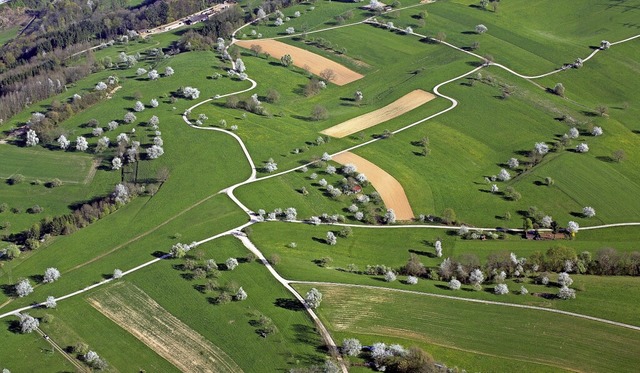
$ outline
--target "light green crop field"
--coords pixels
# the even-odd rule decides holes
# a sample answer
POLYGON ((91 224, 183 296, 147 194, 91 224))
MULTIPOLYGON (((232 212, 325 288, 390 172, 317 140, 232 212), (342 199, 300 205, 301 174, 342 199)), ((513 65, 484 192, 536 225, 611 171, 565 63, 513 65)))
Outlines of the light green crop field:
POLYGON ((412 26, 415 32, 434 37, 440 32, 444 32, 447 41, 459 47, 469 47, 475 42, 480 43, 475 53, 494 56, 496 62, 504 64, 522 74, 535 75, 560 67, 565 63, 571 63, 577 58, 584 58, 593 50, 589 47, 599 46, 601 40, 618 41, 637 34, 637 1, 614 2, 595 4, 585 2, 576 4, 568 0, 556 1, 538 1, 534 4, 515 2, 499 4, 497 12, 479 8, 479 2, 470 0, 439 2, 424 7, 428 14, 423 27, 418 26, 416 17, 423 7, 405 10, 378 18, 384 22, 391 21, 398 27, 412 26), (489 30, 483 34, 476 34, 475 25, 484 24, 489 30))
POLYGON ((46 181, 54 178, 58 178, 62 181, 68 183, 84 183, 89 178, 92 156, 76 154, 69 155, 58 152, 53 154, 42 149, 36 148, 20 148, 12 146, 3 146, 0 150, 3 161, 0 167, 0 177, 7 179, 11 178, 14 174, 22 174, 27 182, 32 181, 37 179, 46 181))
POLYGON ((20 28, 19 26, 15 26, 17 27, 13 27, 0 31, 0 45, 3 45, 10 40, 16 37, 18 32, 19 32, 20 28))
MULTIPOLYGON (((466 370, 486 370, 505 371, 517 363, 525 364, 527 371, 576 370, 634 372, 638 364, 637 331, 569 316, 551 314, 534 310, 509 308, 495 305, 484 305, 381 290, 358 289, 338 286, 316 286, 323 294, 323 301, 318 310, 323 320, 330 329, 346 336, 361 335, 365 337, 365 342, 385 341, 388 336, 401 341, 406 345, 412 345, 414 340, 422 343, 464 352, 468 352, 492 358, 489 366, 470 358, 445 363, 450 366, 464 366, 466 370)), ((306 292, 311 286, 298 286, 299 291, 306 292)))

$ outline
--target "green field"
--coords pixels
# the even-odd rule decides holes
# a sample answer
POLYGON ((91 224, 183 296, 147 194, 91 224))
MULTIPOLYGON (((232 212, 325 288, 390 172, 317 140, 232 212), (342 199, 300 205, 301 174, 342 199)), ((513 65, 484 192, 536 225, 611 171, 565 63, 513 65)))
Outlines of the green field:
MULTIPOLYGON (((478 68, 479 59, 444 45, 365 24, 343 26, 342 22, 355 23, 373 15, 355 3, 322 1, 294 5, 281 11, 292 19, 276 28, 274 19, 240 30, 238 38, 285 36, 287 27, 313 33, 279 40, 323 56, 364 74, 363 78, 341 87, 330 82, 319 93, 305 98, 304 88, 311 78, 302 68, 282 66, 279 60, 238 49, 249 77, 257 83, 255 90, 236 95, 242 101, 255 93, 266 111, 262 116, 226 106, 224 95, 250 88, 251 82, 228 77, 228 63, 212 50, 169 54, 157 61, 148 54, 154 48, 171 49, 187 28, 94 51, 93 58, 118 60, 118 53, 142 54, 134 68, 104 68, 69 86, 62 94, 32 105, 1 126, 4 136, 25 124, 32 114, 93 90, 97 83, 117 75, 120 87, 111 97, 73 115, 56 129, 72 140, 85 135, 91 147, 87 153, 60 149, 55 143, 21 148, 22 139, 7 138, 0 146, 0 179, 21 173, 27 179, 18 185, 0 184, 0 201, 9 208, 0 214, 2 249, 11 237, 46 217, 68 214, 79 204, 111 193, 123 174, 110 168, 117 134, 124 133, 149 148, 157 133, 145 122, 158 115, 165 154, 156 160, 140 159, 138 179, 151 183, 142 194, 118 210, 68 236, 48 237, 36 251, 24 251, 18 259, 0 261, 0 313, 76 291, 110 277, 116 268, 128 270, 169 252, 173 244, 197 242, 245 224, 249 217, 221 190, 245 181, 252 172, 237 140, 222 132, 190 129, 181 116, 189 107, 213 97, 188 115, 193 124, 204 113, 203 127, 234 127, 256 165, 259 178, 235 189, 235 196, 251 210, 295 207, 300 220, 325 213, 345 215, 347 223, 358 223, 348 208, 356 196, 331 197, 319 183, 322 178, 337 186, 345 176, 326 174, 324 164, 262 180, 264 163, 272 157, 281 172, 379 137, 451 107, 451 102, 441 97, 398 117, 343 139, 321 138, 319 131, 385 106, 417 88, 433 93, 434 86, 478 68), (104 129, 112 119, 121 123, 115 131, 105 131, 113 145, 100 155, 93 152, 98 139, 88 124, 94 118, 104 129), (135 74, 137 67, 162 72, 170 65, 176 74, 153 81, 135 74), (16 299, 13 284, 27 277, 35 287, 34 294, 16 299), (139 100, 147 106, 132 124, 124 124, 122 118, 139 100), (47 267, 58 267, 63 277, 50 285, 40 281, 47 267), (191 101, 176 94, 185 85, 200 89, 200 98, 191 101), (330 113, 327 119, 312 121, 311 110, 320 104, 330 113), (280 94, 278 102, 266 103, 271 88, 280 94), (64 182, 59 188, 46 185, 55 177, 64 182), (362 103, 353 101, 355 91, 364 93, 362 103), (35 204, 45 209, 39 213, 27 213, 35 204), (321 37, 330 48, 314 46, 321 37), (161 104, 155 109, 148 104, 154 97, 161 104), (169 173, 166 182, 157 181, 162 173, 169 173)), ((607 246, 622 252, 638 251, 638 227, 580 231, 573 240, 533 241, 511 233, 498 240, 464 240, 448 229, 358 227, 332 247, 325 242, 326 233, 342 229, 337 226, 269 222, 252 225, 246 232, 284 279, 375 286, 380 290, 319 285, 325 299, 317 312, 336 340, 358 336, 366 346, 378 341, 420 346, 445 365, 471 371, 633 371, 638 366, 637 331, 555 313, 428 296, 443 295, 549 308, 640 326, 637 310, 640 294, 637 277, 572 275, 577 296, 573 301, 555 299, 557 274, 551 274, 549 286, 534 284, 535 272, 517 280, 508 278, 509 295, 493 295, 494 283, 483 283, 483 291, 449 290, 446 282, 423 278, 411 287, 400 274, 395 282, 384 282, 383 276, 360 274, 368 265, 384 265, 398 271, 414 253, 427 268, 436 269, 444 258, 475 254, 482 265, 490 254, 507 251, 524 258, 559 244, 594 254, 607 246), (436 258, 433 243, 442 238, 443 258, 436 258), (523 284, 530 295, 515 294, 523 284), (402 293, 391 290, 412 290, 423 294, 402 293)), ((639 134, 640 66, 636 39, 598 53, 582 67, 528 82, 494 65, 441 87, 438 92, 458 100, 455 110, 352 151, 384 169, 402 184, 415 214, 441 216, 446 207, 456 210, 456 225, 521 228, 528 209, 535 206, 564 227, 571 219, 582 226, 640 221, 640 140, 639 134), (508 182, 486 182, 514 156, 519 162, 508 182), (529 164, 529 153, 538 141, 553 148, 536 165, 529 164), (553 146, 575 124, 580 134, 563 148, 553 146), (566 88, 565 99, 547 91, 560 81, 566 88), (509 186, 521 193, 519 201, 509 200, 504 193, 509 186), (592 206, 598 213, 590 219, 581 215, 584 206, 592 206), (429 137, 429 156, 422 155, 421 138, 429 137), (589 153, 576 153, 575 145, 588 142, 589 153), (592 126, 603 127, 603 136, 592 136, 592 126), (625 156, 619 163, 612 156, 621 149, 625 156), (596 106, 606 106, 607 115, 597 115, 596 106), (491 193, 493 183, 501 190, 491 193)), ((34 309, 33 316, 54 315, 53 321, 40 327, 63 347, 86 342, 110 363, 109 371, 175 371, 175 367, 119 325, 93 308, 89 301, 105 299, 121 288, 140 289, 172 315, 221 350, 246 372, 283 371, 323 364, 328 352, 308 315, 259 262, 245 259, 249 251, 228 235, 202 245, 182 259, 160 260, 113 283, 61 302, 56 310, 34 309), (248 294, 247 301, 216 304, 222 289, 242 287, 248 294), (206 259, 214 259, 220 269, 203 278, 188 266, 204 268, 206 259), (258 324, 261 315, 271 319, 276 332, 265 337, 258 324), (222 263, 229 257, 239 258, 239 268, 229 272, 222 263)), ((481 9, 474 0, 453 0, 421 5, 412 0, 401 5, 412 7, 376 16, 377 20, 433 37, 442 32, 449 43, 466 48, 479 41, 476 52, 522 74, 542 74, 587 55, 604 39, 613 42, 637 34, 639 0, 576 3, 568 0, 542 0, 535 3, 500 2, 496 11, 481 9), (485 35, 472 32, 478 23, 488 26, 485 35)), ((17 335, 15 318, 5 319, 1 363, 13 371, 72 370, 73 366, 36 334, 17 335)), ((385 211, 382 203, 358 206, 370 218, 385 211)), ((367 372, 362 359, 352 358, 353 372, 367 372)), ((303 296, 310 285, 295 285, 303 296)), ((243 2, 245 11, 261 4, 243 2)), ((370 194, 376 190, 367 184, 362 192, 370 194)))
POLYGON ((530 241, 521 239, 517 236, 509 236, 507 240, 493 240, 483 241, 463 240, 450 234, 446 230, 420 229, 388 229, 354 228, 352 237, 340 238, 335 246, 326 245, 325 240, 327 231, 339 232, 340 226, 313 226, 287 223, 267 223, 252 226, 251 238, 268 259, 276 253, 282 260, 277 269, 282 276, 291 280, 336 282, 382 286, 495 301, 534 305, 581 313, 636 325, 640 324, 634 305, 640 300, 640 292, 633 290, 639 284, 636 277, 609 277, 574 275, 576 289, 580 289, 575 300, 567 302, 536 297, 515 295, 515 291, 523 285, 531 292, 557 294, 557 287, 535 285, 532 278, 525 278, 521 284, 511 280, 507 282, 512 294, 499 297, 492 293, 494 283, 484 284, 485 291, 477 292, 470 291, 452 292, 444 281, 423 280, 411 287, 401 282, 405 277, 399 275, 399 281, 388 283, 383 281, 383 276, 350 273, 346 270, 351 263, 360 271, 364 271, 367 265, 385 265, 397 271, 406 264, 411 254, 416 254, 426 267, 437 268, 445 257, 458 258, 466 254, 476 255, 482 265, 490 254, 507 251, 513 252, 519 257, 528 257, 536 251, 546 252, 551 246, 562 245, 574 248, 576 252, 587 251, 595 252, 603 247, 613 247, 621 251, 637 249, 637 228, 625 228, 629 235, 626 239, 623 232, 605 232, 580 233, 576 241, 530 241), (436 258, 433 243, 438 238, 442 239, 443 258, 436 258), (317 261, 329 256, 332 260, 326 267, 318 266, 317 261), (292 242, 296 242, 297 248, 287 247, 292 242), (616 303, 618 307, 610 307, 610 302, 616 303))
POLYGON ((10 40, 16 37, 18 32, 20 31, 20 26, 15 26, 17 27, 13 27, 0 31, 0 45, 3 45, 10 40))
MULTIPOLYGON (((388 337, 407 346, 419 343, 452 350, 451 354, 461 360, 443 361, 449 366, 457 366, 468 371, 504 371, 516 368, 528 371, 570 370, 634 372, 638 364, 637 331, 567 316, 550 314, 538 311, 477 304, 381 290, 370 290, 338 287, 316 286, 323 294, 323 302, 318 310, 329 329, 346 337, 362 336, 364 344, 382 341, 386 342, 388 337), (480 355, 481 359, 475 359, 464 352, 480 355), (587 353, 587 351, 598 351, 601 353, 587 353)), ((299 286, 303 293, 310 286, 299 286)))
POLYGON ((3 161, 0 167, 0 177, 7 179, 11 178, 14 174, 22 174, 25 178, 27 182, 38 179, 44 181, 48 181, 54 178, 58 178, 66 183, 87 183, 91 181, 89 175, 91 168, 91 163, 92 157, 79 154, 74 154, 70 155, 57 152, 52 154, 42 149, 35 148, 35 149, 22 148, 11 146, 3 146, 0 151, 3 161))
MULTIPOLYGON (((150 267, 133 275, 130 280, 152 297, 166 309, 226 352, 245 371, 265 371, 286 370, 298 366, 306 366, 323 361, 323 353, 317 349, 321 344, 321 338, 315 333, 313 324, 304 311, 287 309, 286 306, 294 297, 278 284, 263 266, 257 262, 241 263, 234 271, 223 271, 217 280, 221 287, 233 281, 248 293, 247 301, 218 305, 211 303, 217 292, 203 293, 197 291, 205 284, 205 280, 184 280, 184 271, 176 270, 175 266, 182 261, 169 260, 150 267), (259 335, 252 323, 258 313, 263 314, 272 319, 279 332, 264 338, 259 335), (263 359, 252 359, 247 356, 263 356, 263 359)), ((213 258, 218 263, 222 263, 229 257, 243 258, 249 253, 235 238, 226 237, 199 247, 205 254, 205 259, 213 258)))

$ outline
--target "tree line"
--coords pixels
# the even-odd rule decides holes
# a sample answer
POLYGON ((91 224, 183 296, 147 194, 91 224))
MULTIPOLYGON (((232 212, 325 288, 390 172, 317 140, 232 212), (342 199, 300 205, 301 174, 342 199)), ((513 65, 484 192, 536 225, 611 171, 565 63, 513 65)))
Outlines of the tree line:
MULTIPOLYGON (((63 235, 69 235, 82 228, 114 212, 121 206, 126 203, 139 194, 144 190, 140 185, 127 183, 117 185, 113 193, 76 206, 73 212, 68 214, 52 217, 47 217, 38 222, 33 224, 29 229, 3 237, 3 240, 12 242, 18 245, 22 245, 25 249, 34 250, 40 246, 40 243, 48 237, 63 235)), ((8 255, 5 253, 10 260, 19 255, 19 253, 13 253, 13 255, 8 255)))
MULTIPOLYGON (((105 45, 119 36, 126 36, 133 30, 147 29, 175 20, 198 11, 201 7, 223 2, 223 0, 208 0, 204 2, 196 0, 173 1, 169 0, 151 1, 132 9, 125 8, 125 4, 120 4, 112 1, 110 7, 90 6, 83 0, 69 0, 55 3, 31 1, 26 5, 33 7, 30 11, 37 15, 37 19, 25 34, 8 42, 0 48, 0 123, 7 120, 31 104, 61 92, 69 84, 77 81, 103 68, 94 60, 92 55, 82 62, 68 60, 73 54, 88 48, 97 40, 101 40, 105 45), (53 90, 46 82, 54 81, 53 90)), ((211 17, 225 19, 227 16, 218 14, 211 17)))

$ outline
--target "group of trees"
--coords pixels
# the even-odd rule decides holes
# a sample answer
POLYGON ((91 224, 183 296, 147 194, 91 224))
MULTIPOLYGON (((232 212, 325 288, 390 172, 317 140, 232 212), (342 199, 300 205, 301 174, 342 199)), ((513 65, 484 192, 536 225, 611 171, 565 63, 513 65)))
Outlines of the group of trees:
MULTIPOLYGON (((207 279, 206 285, 198 287, 202 287, 201 291, 208 293, 210 292, 219 291, 219 295, 214 300, 216 304, 226 304, 232 300, 239 301, 243 301, 248 298, 248 294, 243 288, 233 281, 228 282, 224 285, 220 285, 217 280, 222 274, 220 269, 225 269, 232 272, 239 264, 239 259, 232 257, 228 258, 223 264, 218 265, 214 259, 205 259, 205 253, 200 250, 195 252, 195 254, 186 255, 198 246, 196 242, 189 244, 185 244, 179 243, 172 246, 171 253, 174 258, 184 258, 184 264, 177 266, 180 270, 190 271, 190 273, 181 275, 187 279, 207 279)), ((255 255, 250 253, 243 260, 247 262, 251 262, 255 260, 255 255)))
MULTIPOLYGON (((163 0, 146 3, 130 10, 124 2, 118 7, 106 8, 101 6, 89 7, 81 0, 70 0, 66 2, 50 4, 43 2, 33 5, 38 16, 26 33, 4 45, 0 61, 0 119, 5 120, 24 109, 25 105, 41 100, 63 91, 67 85, 103 68, 89 52, 85 62, 68 64, 64 62, 73 54, 91 46, 92 40, 101 40, 105 46, 113 43, 112 39, 121 36, 131 37, 138 34, 131 30, 138 30, 160 25, 189 14, 218 1, 210 0, 204 2, 196 0, 174 1, 163 0)), ((212 16, 211 20, 221 21, 227 19, 229 14, 236 14, 239 7, 233 7, 226 11, 212 16)), ((238 19, 243 22, 242 15, 238 19)))
POLYGON ((370 361, 378 371, 394 372, 398 373, 423 372, 433 372, 442 373, 451 371, 442 364, 437 364, 429 354, 417 347, 412 347, 406 350, 403 346, 396 344, 388 345, 384 343, 380 342, 375 343, 367 348, 366 352, 363 352, 363 347, 359 340, 354 338, 351 338, 343 340, 340 350, 344 356, 361 356, 370 361))
MULTIPOLYGON (((45 113, 37 112, 33 113, 27 124, 30 130, 34 131, 40 143, 47 145, 51 144, 63 134, 63 130, 58 127, 60 123, 69 118, 76 113, 85 109, 101 101, 105 96, 104 91, 92 91, 84 94, 84 96, 76 95, 72 96, 65 103, 54 99, 45 113)), ((26 145, 31 146, 36 145, 27 138, 26 145)), ((24 107, 25 106, 21 106, 21 111, 24 107)))
POLYGON ((116 211, 119 205, 126 203, 133 197, 140 193, 140 186, 131 184, 118 184, 115 189, 114 193, 108 196, 98 198, 91 202, 80 205, 70 214, 52 217, 47 217, 38 222, 33 224, 32 227, 24 231, 6 236, 4 239, 23 246, 27 249, 37 249, 40 245, 41 239, 53 236, 63 235, 67 235, 96 221, 111 213, 116 211))

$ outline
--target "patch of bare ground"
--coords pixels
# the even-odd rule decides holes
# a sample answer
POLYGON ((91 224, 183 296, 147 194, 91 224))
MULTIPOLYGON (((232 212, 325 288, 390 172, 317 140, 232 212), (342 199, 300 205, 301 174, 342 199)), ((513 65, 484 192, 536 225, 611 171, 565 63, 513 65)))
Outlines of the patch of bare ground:
POLYGON ((108 318, 130 333, 150 348, 183 372, 201 372, 205 373, 222 372, 242 372, 241 368, 223 351, 171 314, 135 285, 122 281, 89 296, 87 300, 92 306, 108 318))
POLYGON ((431 93, 418 89, 407 94, 395 101, 384 107, 351 119, 324 130, 320 133, 337 138, 342 138, 361 131, 392 119, 411 111, 437 97, 431 93))
POLYGON ((380 195, 385 205, 389 209, 393 209, 397 220, 404 221, 413 219, 414 215, 402 185, 391 175, 376 165, 365 159, 351 152, 345 152, 334 156, 333 160, 341 164, 354 164, 357 168, 358 172, 365 174, 369 181, 380 195))
POLYGON ((336 62, 314 53, 276 40, 266 39, 263 40, 243 40, 235 42, 238 46, 248 49, 253 45, 259 45, 262 49, 262 53, 267 53, 273 57, 278 59, 287 54, 291 55, 294 65, 301 68, 308 68, 311 73, 319 76, 321 72, 327 69, 331 69, 335 73, 335 77, 331 82, 339 86, 347 84, 364 77, 362 75, 336 62))

